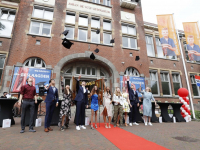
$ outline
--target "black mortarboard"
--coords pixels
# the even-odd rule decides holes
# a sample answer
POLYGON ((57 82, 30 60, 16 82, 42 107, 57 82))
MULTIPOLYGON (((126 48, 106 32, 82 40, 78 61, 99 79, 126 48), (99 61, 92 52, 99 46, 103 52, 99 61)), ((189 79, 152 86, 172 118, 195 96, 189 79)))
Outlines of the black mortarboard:
POLYGON ((141 58, 139 56, 136 56, 135 61, 137 61, 141 58))
POLYGON ((66 37, 69 32, 69 30, 65 30, 62 34, 64 34, 66 37))
POLYGON ((43 87, 45 85, 43 84, 47 82, 40 82, 34 85, 38 85, 38 87, 43 87))
POLYGON ((114 40, 116 39, 111 39, 110 42, 111 43, 115 43, 115 41, 114 40))
POLYGON ((94 50, 97 54, 99 51, 99 49, 97 48, 94 50))
POLYGON ((94 60, 95 59, 95 55, 93 53, 90 55, 90 59, 94 60))
POLYGON ((71 42, 65 38, 65 40, 64 38, 62 44, 65 48, 70 49, 70 46, 71 48, 72 44, 75 44, 71 42))
POLYGON ((100 32, 99 28, 98 30, 97 28, 96 34, 99 34, 100 32))

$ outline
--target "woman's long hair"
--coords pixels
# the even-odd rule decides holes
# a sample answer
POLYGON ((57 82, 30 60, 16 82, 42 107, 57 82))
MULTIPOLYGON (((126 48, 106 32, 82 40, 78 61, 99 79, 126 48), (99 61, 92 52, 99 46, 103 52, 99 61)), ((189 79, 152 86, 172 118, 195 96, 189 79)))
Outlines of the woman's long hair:
POLYGON ((95 90, 95 85, 92 89, 91 94, 92 95, 96 94, 95 93, 95 91, 96 91, 97 96, 99 94, 99 90, 97 86, 96 85, 97 89, 98 90, 95 90))
POLYGON ((117 92, 118 87, 117 89, 116 87, 115 94, 117 96, 122 96, 121 90, 120 92, 117 92))
POLYGON ((72 92, 70 88, 69 89, 69 94, 68 91, 65 87, 64 92, 64 94, 68 95, 73 93, 72 92))

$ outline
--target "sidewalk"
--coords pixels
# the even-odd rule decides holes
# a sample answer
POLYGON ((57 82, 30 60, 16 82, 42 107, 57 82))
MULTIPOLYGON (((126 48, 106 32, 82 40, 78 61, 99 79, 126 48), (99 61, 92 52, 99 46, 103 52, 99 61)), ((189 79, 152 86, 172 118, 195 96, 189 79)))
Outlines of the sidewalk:
MULTIPOLYGON (((74 150, 78 149, 85 150, 90 149, 90 150, 94 149, 105 150, 105 149, 112 150, 119 149, 109 141, 96 130, 91 130, 88 125, 86 130, 76 131, 73 121, 70 121, 70 128, 65 130, 64 132, 61 132, 57 126, 51 126, 55 130, 46 134, 43 127, 35 127, 36 133, 28 133, 28 127, 26 128, 26 132, 20 135, 20 118, 15 118, 16 124, 9 128, 4 129, 0 128, 0 150, 26 150, 24 149, 34 150, 38 149, 45 150, 74 150)), ((152 127, 150 126, 145 126, 141 122, 139 126, 128 127, 124 127, 123 129, 148 140, 156 143, 169 149, 180 150, 200 150, 200 122, 190 122, 188 123, 154 123, 152 127), (193 138, 197 142, 189 142, 179 141, 173 137, 188 137, 193 138)), ((44 123, 44 116, 42 116, 43 122, 42 126, 44 123)), ((133 143, 129 143, 134 145, 134 140, 133 143)), ((101 121, 102 123, 102 116, 101 121)))

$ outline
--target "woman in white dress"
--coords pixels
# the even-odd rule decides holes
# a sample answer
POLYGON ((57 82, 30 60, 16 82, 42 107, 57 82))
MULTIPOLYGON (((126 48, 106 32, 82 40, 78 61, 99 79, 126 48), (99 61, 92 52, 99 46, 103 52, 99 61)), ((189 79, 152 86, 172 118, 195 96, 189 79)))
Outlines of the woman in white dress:
POLYGON ((111 128, 110 123, 111 123, 112 111, 112 97, 111 93, 110 88, 105 86, 105 83, 103 78, 104 89, 103 98, 103 102, 104 108, 102 112, 103 117, 105 125, 105 128, 111 128), (106 117, 108 117, 108 125, 107 127, 106 117))

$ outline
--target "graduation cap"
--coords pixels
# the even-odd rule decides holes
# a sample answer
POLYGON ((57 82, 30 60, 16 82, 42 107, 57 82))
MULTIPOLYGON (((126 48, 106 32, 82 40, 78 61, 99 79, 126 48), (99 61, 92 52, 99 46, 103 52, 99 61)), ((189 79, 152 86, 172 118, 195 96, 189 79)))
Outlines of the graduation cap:
POLYGON ((116 38, 112 39, 111 38, 110 43, 115 43, 114 39, 115 40, 115 39, 116 38))
POLYGON ((64 38, 62 44, 65 48, 70 49, 70 47, 75 43, 70 42, 68 39, 64 38))
POLYGON ((97 28, 96 34, 99 34, 100 32, 101 31, 97 28))
POLYGON ((64 34, 66 37, 69 32, 69 30, 65 30, 62 34, 64 34))
POLYGON ((97 54, 99 51, 99 49, 97 48, 94 50, 97 54))
POLYGON ((95 55, 93 53, 90 55, 90 59, 94 60, 95 59, 95 55))
POLYGON ((135 61, 137 61, 141 58, 139 56, 136 56, 135 61))

